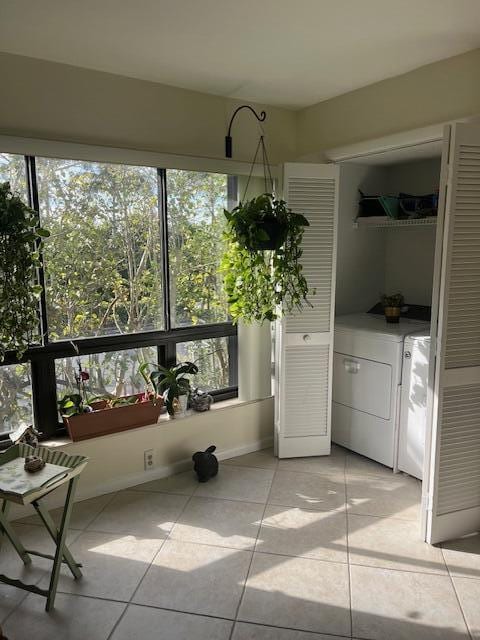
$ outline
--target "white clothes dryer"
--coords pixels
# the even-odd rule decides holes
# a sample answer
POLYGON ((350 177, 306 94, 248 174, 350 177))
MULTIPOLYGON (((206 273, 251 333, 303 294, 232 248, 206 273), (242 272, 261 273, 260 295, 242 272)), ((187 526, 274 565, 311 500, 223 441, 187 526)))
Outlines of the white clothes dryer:
POLYGON ((387 324, 383 315, 358 313, 337 317, 335 323, 333 374, 332 441, 338 444, 396 470, 397 449, 403 353, 405 336, 418 331, 428 331, 429 326, 427 322, 402 318, 398 324, 387 324))

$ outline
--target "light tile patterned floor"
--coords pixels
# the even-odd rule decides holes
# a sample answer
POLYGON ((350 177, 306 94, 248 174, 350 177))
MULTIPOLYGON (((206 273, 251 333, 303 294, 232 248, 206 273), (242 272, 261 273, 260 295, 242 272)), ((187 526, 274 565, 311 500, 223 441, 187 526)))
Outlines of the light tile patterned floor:
MULTIPOLYGON (((218 640, 338 640, 345 637, 372 640, 480 640, 480 535, 445 544, 442 548, 429 546, 419 541, 420 482, 403 475, 394 475, 384 467, 335 446, 331 457, 276 461, 269 449, 222 462, 218 478, 200 486, 191 472, 152 482, 121 492, 76 504, 69 541, 75 555, 84 563, 84 577, 76 582, 65 572, 60 579, 56 610, 51 614, 44 613, 44 599, 0 585, 0 622, 10 640, 218 640)), ((47 577, 45 561, 35 561, 33 569, 23 570, 6 542, 0 554, 0 571, 42 585, 47 577)), ((28 544, 47 550, 52 546, 33 516, 15 525, 28 544)))

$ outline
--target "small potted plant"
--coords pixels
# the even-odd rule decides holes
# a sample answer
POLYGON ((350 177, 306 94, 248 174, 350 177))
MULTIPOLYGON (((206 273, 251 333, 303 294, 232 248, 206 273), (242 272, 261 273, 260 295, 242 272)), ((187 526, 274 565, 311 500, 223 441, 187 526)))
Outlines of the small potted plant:
POLYGON ((398 323, 400 318, 401 309, 404 304, 404 297, 400 292, 395 294, 391 295, 382 294, 381 298, 381 302, 383 306, 384 310, 385 318, 387 323, 398 323))
POLYGON ((59 402, 59 409, 72 441, 78 441, 148 425, 155 424, 158 420, 163 404, 163 399, 148 390, 144 393, 118 397, 111 395, 88 397, 88 381, 90 376, 82 367, 80 359, 78 357, 75 378, 77 388, 76 392, 65 394, 59 402))
POLYGON ((188 376, 198 374, 198 369, 197 365, 191 362, 184 362, 175 365, 171 368, 145 363, 140 368, 140 372, 146 381, 148 388, 152 389, 154 393, 162 397, 170 418, 174 418, 183 415, 187 409, 189 397, 191 392, 191 385, 188 376))
POLYGON ((247 323, 255 321, 272 321, 280 317, 283 313, 301 309, 303 305, 307 304, 308 284, 303 274, 301 262, 303 231, 310 224, 303 215, 295 213, 289 208, 284 200, 278 200, 271 194, 265 193, 255 198, 241 203, 231 211, 225 211, 227 222, 227 228, 224 234, 228 246, 222 260, 221 270, 224 274, 224 285, 229 304, 230 314, 234 322, 241 318, 247 323))

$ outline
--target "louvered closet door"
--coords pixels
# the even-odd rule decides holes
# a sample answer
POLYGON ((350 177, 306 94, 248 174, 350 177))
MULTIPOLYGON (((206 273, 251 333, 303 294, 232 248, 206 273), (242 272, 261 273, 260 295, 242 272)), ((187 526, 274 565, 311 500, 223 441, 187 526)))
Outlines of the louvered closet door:
POLYGON ((437 317, 433 319, 436 335, 436 351, 435 374, 431 396, 431 448, 429 476, 429 504, 425 504, 426 512, 426 540, 432 543, 454 538, 479 529, 480 525, 480 126, 457 124, 451 127, 448 160, 443 172, 446 178, 445 214, 441 247, 437 242, 437 253, 442 254, 436 259, 437 317))
POLYGON ((338 167, 333 165, 287 164, 284 168, 284 198, 292 210, 306 216, 310 224, 305 230, 303 240, 303 253, 301 261, 309 287, 313 292, 309 297, 311 307, 305 306, 302 311, 286 316, 277 326, 277 346, 276 425, 277 451, 280 458, 330 454, 330 440, 333 339, 338 183, 338 167))

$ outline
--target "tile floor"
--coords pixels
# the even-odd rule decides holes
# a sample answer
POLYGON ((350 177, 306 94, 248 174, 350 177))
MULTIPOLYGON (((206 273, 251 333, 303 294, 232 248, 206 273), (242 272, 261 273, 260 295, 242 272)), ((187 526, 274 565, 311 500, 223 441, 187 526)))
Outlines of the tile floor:
MULTIPOLYGON (((443 640, 480 639, 480 534, 435 548, 418 541, 420 483, 335 446, 331 457, 276 461, 269 449, 222 462, 219 477, 201 486, 189 472, 76 504, 69 540, 73 554, 84 564, 84 578, 75 582, 65 571, 60 580, 55 612, 46 615, 42 598, 0 585, 0 622, 10 640, 212 640, 331 640, 349 638, 376 640, 443 640)), ((47 581, 46 561, 35 559, 34 569, 24 570, 6 542, 0 554, 0 571, 42 585, 47 581)), ((26 544, 47 550, 52 546, 34 516, 15 524, 26 544)))

